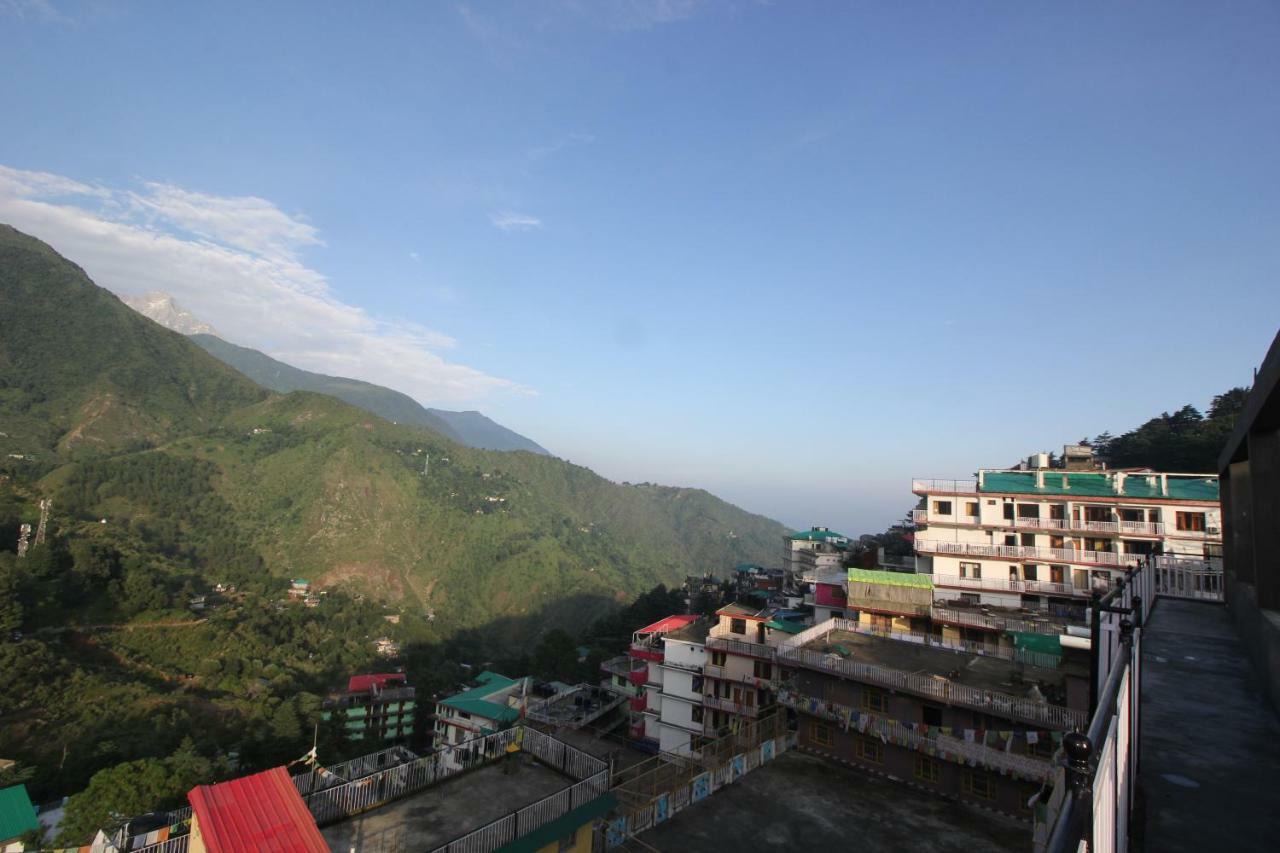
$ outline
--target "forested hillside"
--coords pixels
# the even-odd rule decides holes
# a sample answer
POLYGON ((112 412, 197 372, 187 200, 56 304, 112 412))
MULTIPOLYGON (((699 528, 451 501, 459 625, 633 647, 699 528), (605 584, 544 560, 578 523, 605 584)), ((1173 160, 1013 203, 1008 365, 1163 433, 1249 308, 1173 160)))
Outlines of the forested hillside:
POLYGON ((425 689, 457 683, 464 659, 561 670, 566 637, 581 643, 585 628, 655 586, 746 562, 775 562, 785 528, 695 489, 614 484, 581 467, 544 455, 474 450, 420 425, 392 423, 327 395, 269 393, 188 341, 133 312, 41 242, 4 227, 0 237, 0 459, 0 756, 16 759, 38 798, 75 792, 101 769, 95 796, 73 801, 71 835, 106 818, 90 800, 120 812, 157 805, 195 778, 216 775, 233 752, 245 768, 279 761, 304 750, 324 692, 354 671, 379 666, 372 639, 385 634, 403 644, 402 662, 425 689), (52 499, 45 542, 17 557, 20 524, 38 525, 41 499, 52 499), (292 577, 306 577, 320 594, 315 608, 287 602, 284 591, 292 577), (207 595, 208 610, 190 608, 199 595, 207 595), (212 594, 215 585, 233 585, 236 591, 212 594))
POLYGON ((1248 396, 1248 389, 1236 387, 1214 397, 1206 417, 1190 403, 1172 414, 1165 412, 1134 429, 1118 436, 1103 432, 1091 441, 1096 455, 1111 467, 1150 467, 1160 471, 1198 473, 1216 473, 1218 456, 1222 451, 1248 396))

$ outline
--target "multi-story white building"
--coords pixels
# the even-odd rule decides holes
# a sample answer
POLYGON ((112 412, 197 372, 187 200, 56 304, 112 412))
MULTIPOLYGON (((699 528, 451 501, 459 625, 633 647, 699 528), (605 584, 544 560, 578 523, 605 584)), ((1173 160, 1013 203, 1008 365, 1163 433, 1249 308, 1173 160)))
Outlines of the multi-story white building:
MULTIPOLYGON (((932 558, 935 601, 955 600, 970 604, 1051 609, 1055 605, 1078 606, 1096 589, 1109 587, 1125 570, 1154 555, 1167 562, 1190 558, 1220 564, 1221 540, 1218 480, 1214 475, 1165 473, 1146 470, 1075 470, 1033 467, 1013 470, 980 470, 973 481, 915 480, 912 485, 922 504, 914 511, 916 552, 932 558)), ((1047 456, 1038 453, 1032 464, 1047 464, 1047 456)))
POLYGON ((449 748, 444 754, 445 763, 460 766, 466 761, 465 748, 453 749, 470 741, 511 726, 519 719, 528 702, 530 681, 528 677, 514 679, 489 671, 484 671, 475 678, 475 686, 452 696, 439 700, 436 707, 435 744, 437 749, 449 748))
POLYGON ((708 626, 695 615, 673 615, 635 631, 630 649, 631 667, 627 676, 630 681, 643 687, 643 693, 632 700, 631 738, 640 748, 685 753, 697 748, 691 737, 702 734, 701 670, 706 658, 705 643, 708 626))
POLYGON ((815 526, 806 531, 795 532, 784 537, 784 567, 790 578, 797 579, 808 573, 821 572, 840 568, 852 541, 847 537, 823 527, 815 526))

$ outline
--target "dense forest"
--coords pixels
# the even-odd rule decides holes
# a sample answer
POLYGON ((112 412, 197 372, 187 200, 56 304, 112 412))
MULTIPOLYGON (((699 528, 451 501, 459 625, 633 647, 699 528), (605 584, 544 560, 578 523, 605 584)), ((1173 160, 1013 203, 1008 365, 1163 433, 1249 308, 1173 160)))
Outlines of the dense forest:
POLYGON ((1207 416, 1189 404, 1171 414, 1166 412, 1149 420, 1135 429, 1117 436, 1105 432, 1086 442, 1092 445, 1096 456, 1113 468, 1148 467, 1165 472, 1214 473, 1218 471, 1218 456, 1222 451, 1248 396, 1248 388, 1236 387, 1213 397, 1207 416))

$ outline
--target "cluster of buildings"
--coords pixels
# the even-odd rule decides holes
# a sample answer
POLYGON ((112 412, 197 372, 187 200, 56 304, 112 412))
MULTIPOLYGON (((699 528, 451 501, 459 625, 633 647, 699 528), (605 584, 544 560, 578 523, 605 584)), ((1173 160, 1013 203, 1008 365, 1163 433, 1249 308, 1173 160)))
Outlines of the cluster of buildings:
POLYGON ((1046 454, 1037 454, 1015 468, 978 471, 972 481, 918 480, 912 484, 918 503, 906 534, 915 549, 913 557, 886 560, 881 548, 872 568, 857 568, 867 544, 819 526, 786 537, 781 570, 742 565, 734 574, 738 601, 718 609, 712 619, 676 614, 636 631, 626 654, 605 662, 602 685, 627 699, 631 743, 649 751, 697 756, 702 745, 778 704, 791 710, 799 748, 842 763, 901 779, 941 794, 1028 819, 1037 807, 1065 734, 1085 726, 1090 710, 1090 601, 1142 561, 1220 571, 1222 539, 1216 476, 1104 469, 1085 446, 1069 446, 1055 468, 1046 454))

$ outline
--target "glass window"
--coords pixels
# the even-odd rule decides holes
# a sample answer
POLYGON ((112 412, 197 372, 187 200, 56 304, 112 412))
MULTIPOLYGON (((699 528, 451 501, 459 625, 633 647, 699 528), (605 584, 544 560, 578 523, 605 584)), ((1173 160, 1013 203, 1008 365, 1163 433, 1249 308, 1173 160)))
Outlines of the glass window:
POLYGON ((940 778, 940 764, 935 760, 926 756, 917 756, 915 763, 915 778, 921 781, 932 783, 937 783, 940 778))
POLYGON ((933 503, 933 513, 941 515, 952 515, 952 502, 950 501, 935 500, 933 503))
POLYGON ((833 740, 832 727, 815 722, 810 722, 809 737, 811 742, 815 745, 829 747, 833 745, 833 740))
POLYGON ((1176 513, 1176 528, 1180 531, 1203 532, 1205 528, 1205 513, 1201 512, 1182 512, 1180 511, 1176 513))
POLYGON ((730 620, 730 632, 737 634, 746 634, 746 623, 745 619, 735 618, 730 620))

